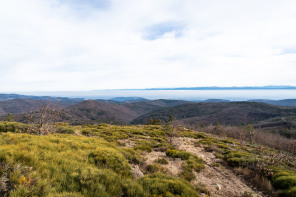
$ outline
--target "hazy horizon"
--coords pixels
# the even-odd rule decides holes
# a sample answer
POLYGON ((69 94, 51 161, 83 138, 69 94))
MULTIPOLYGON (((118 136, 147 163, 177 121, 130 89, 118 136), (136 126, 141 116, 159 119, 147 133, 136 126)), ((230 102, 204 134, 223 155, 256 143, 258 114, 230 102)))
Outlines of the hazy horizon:
POLYGON ((245 90, 240 90, 106 90, 84 91, 62 91, 40 92, 10 92, 14 93, 26 95, 41 96, 66 97, 73 98, 96 99, 108 99, 116 97, 142 97, 148 99, 168 99, 191 100, 196 100, 219 99, 223 99, 233 101, 243 101, 257 99, 268 99, 273 100, 292 99, 296 99, 296 89, 281 89, 275 90, 263 89, 253 90, 249 89, 245 90))

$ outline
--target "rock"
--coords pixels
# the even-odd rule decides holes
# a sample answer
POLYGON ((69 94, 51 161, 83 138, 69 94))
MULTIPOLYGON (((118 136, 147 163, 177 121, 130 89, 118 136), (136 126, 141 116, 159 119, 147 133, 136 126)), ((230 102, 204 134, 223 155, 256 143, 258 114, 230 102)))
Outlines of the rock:
POLYGON ((6 177, 1 177, 0 180, 0 196, 3 196, 12 189, 11 185, 10 184, 9 179, 5 178, 6 177))
POLYGON ((218 189, 220 191, 222 188, 220 184, 216 184, 217 191, 218 189))
POLYGON ((137 164, 136 167, 135 165, 132 169, 133 174, 137 177, 143 177, 144 175, 139 168, 137 164))

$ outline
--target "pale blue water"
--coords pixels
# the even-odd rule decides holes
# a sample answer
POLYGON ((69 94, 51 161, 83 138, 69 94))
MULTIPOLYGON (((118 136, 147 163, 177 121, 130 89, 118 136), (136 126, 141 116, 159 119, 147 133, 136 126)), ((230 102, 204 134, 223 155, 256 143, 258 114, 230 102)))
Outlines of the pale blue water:
POLYGON ((224 99, 236 101, 244 100, 257 99, 270 99, 274 100, 287 99, 296 99, 296 90, 282 89, 280 90, 108 90, 90 91, 68 92, 36 92, 26 93, 26 94, 42 96, 56 96, 73 97, 80 98, 97 99, 101 98, 104 99, 108 99, 114 97, 143 97, 149 99, 176 99, 195 100, 218 99, 224 99))

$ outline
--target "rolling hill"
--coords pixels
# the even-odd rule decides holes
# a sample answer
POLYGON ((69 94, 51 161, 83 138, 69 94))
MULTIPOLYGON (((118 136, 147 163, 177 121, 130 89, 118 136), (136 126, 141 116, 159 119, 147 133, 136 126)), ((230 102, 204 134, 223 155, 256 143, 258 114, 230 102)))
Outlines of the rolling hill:
POLYGON ((222 124, 238 124, 252 122, 257 122, 262 120, 266 120, 270 118, 286 116, 296 116, 296 108, 290 107, 291 108, 280 107, 262 103, 250 102, 231 102, 229 103, 196 103, 186 104, 168 108, 163 108, 143 115, 137 118, 130 123, 135 124, 143 124, 148 122, 149 118, 158 119, 165 121, 171 115, 176 119, 181 120, 185 123, 190 124, 214 124, 218 122, 222 124))

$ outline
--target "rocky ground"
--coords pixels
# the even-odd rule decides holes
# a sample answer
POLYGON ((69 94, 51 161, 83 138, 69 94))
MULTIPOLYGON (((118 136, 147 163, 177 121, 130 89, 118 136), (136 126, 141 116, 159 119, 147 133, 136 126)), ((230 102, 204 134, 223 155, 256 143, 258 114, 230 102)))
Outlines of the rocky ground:
MULTIPOLYGON (((194 185, 203 185, 206 189, 210 191, 210 196, 219 197, 230 197, 251 196, 255 197, 264 196, 262 193, 255 190, 249 185, 239 176, 236 175, 233 170, 227 167, 221 159, 216 158, 214 154, 210 152, 206 152, 203 148, 199 147, 195 147, 194 144, 197 140, 195 139, 183 137, 177 137, 172 139, 172 145, 176 147, 177 149, 186 151, 191 153, 201 158, 205 161, 206 167, 201 172, 195 173, 196 179, 191 182, 194 185)), ((177 176, 182 169, 181 169, 183 162, 181 159, 175 159, 167 157, 164 152, 159 152, 153 151, 146 154, 145 157, 145 165, 153 164, 155 160, 160 158, 164 158, 168 161, 168 165, 161 165, 169 172, 167 173, 173 176, 177 176)), ((138 172, 144 169, 136 169, 137 174, 138 172)), ((128 146, 131 147, 131 143, 127 143, 128 146)))

